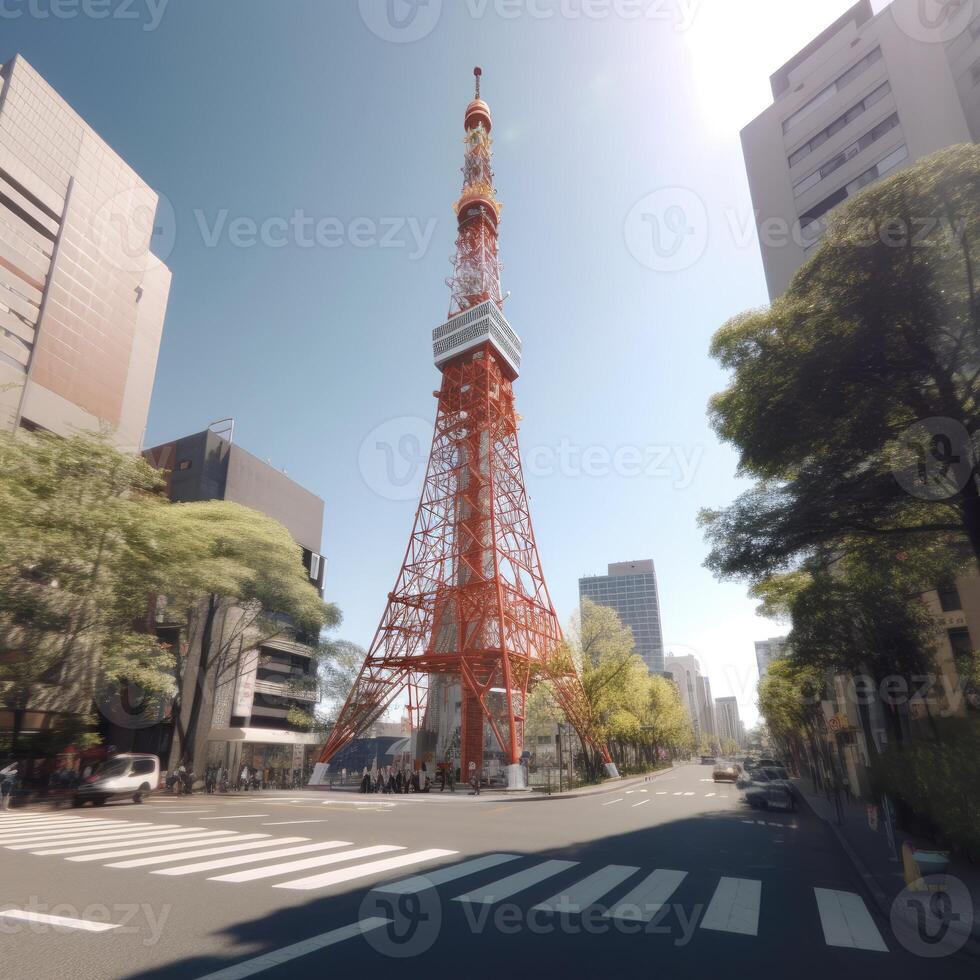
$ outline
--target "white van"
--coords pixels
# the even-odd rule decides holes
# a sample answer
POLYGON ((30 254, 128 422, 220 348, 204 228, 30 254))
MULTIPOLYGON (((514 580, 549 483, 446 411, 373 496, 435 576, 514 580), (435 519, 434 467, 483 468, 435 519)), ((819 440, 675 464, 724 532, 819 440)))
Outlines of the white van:
POLYGON ((130 799, 135 803, 141 803, 149 793, 158 788, 160 781, 160 761, 156 756, 141 754, 121 754, 112 757, 100 765, 98 769, 82 783, 76 791, 73 801, 73 806, 80 807, 89 801, 97 806, 103 805, 110 799, 130 799))

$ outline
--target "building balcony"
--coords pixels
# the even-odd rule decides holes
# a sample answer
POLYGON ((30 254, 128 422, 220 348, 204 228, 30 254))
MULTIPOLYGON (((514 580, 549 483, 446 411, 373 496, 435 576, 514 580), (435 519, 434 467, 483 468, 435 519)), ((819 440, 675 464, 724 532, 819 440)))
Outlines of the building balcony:
POLYGON ((277 637, 266 640, 260 645, 263 650, 278 651, 289 654, 292 654, 308 658, 312 657, 312 651, 310 647, 284 636, 282 637, 277 637))
POLYGON ((258 679, 255 683, 255 693, 270 696, 311 703, 315 703, 319 700, 318 693, 314 690, 307 691, 292 687, 288 684, 279 682, 258 679))

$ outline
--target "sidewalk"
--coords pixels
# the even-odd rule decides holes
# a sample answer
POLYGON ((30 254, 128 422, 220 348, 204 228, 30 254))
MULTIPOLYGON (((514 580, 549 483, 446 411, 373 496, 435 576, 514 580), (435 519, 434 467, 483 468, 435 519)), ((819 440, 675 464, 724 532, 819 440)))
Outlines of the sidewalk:
MULTIPOLYGON (((585 786, 561 793, 555 792, 551 794, 538 790, 510 791, 482 789, 480 795, 474 801, 495 801, 522 802, 571 799, 587 796, 615 793, 652 780, 677 770, 672 766, 642 775, 606 780, 600 784, 585 786)), ((426 794, 411 794, 395 797, 400 801, 426 802, 466 797, 470 795, 469 787, 458 783, 455 793, 442 792, 436 787, 426 794)), ((325 793, 343 793, 359 795, 359 784, 353 783, 346 785, 324 786, 304 792, 320 798, 325 793)), ((281 791, 279 795, 289 795, 299 798, 303 793, 281 791)), ((370 796, 379 796, 382 801, 391 801, 391 797, 384 794, 370 794, 370 796)))
MULTIPOLYGON (((828 824, 885 917, 890 918, 893 903, 906 887, 900 850, 904 841, 914 841, 913 836, 896 830, 895 843, 898 859, 893 857, 882 815, 876 832, 870 828, 866 801, 841 801, 842 814, 839 822, 836 803, 815 789, 809 779, 799 778, 793 781, 801 796, 815 813, 828 824)), ((980 955, 980 868, 954 857, 947 876, 963 883, 970 893, 973 903, 973 919, 972 938, 966 947, 975 955, 980 955)))

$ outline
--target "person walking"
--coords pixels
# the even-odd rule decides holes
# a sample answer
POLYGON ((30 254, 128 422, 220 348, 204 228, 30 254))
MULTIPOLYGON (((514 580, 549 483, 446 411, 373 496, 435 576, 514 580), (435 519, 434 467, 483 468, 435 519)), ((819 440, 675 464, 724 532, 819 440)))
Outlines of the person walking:
POLYGON ((470 761, 468 767, 469 782, 472 788, 469 795, 480 795, 480 780, 476 765, 474 761, 470 761))
POLYGON ((250 777, 249 769, 247 764, 243 764, 239 778, 239 790, 247 791, 249 787, 250 777))
POLYGON ((17 782, 17 765, 16 763, 0 771, 0 811, 7 811, 17 782))

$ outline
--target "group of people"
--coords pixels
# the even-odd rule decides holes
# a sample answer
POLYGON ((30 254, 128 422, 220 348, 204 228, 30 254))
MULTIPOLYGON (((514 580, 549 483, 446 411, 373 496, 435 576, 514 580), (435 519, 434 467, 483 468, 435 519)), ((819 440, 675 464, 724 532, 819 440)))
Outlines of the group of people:
POLYGON ((13 793, 17 789, 19 781, 19 767, 17 763, 14 763, 0 770, 0 810, 8 810, 13 793))
POLYGON ((362 774, 360 786, 360 793, 404 794, 430 791, 430 782, 428 774, 423 763, 423 770, 412 772, 391 766, 379 770, 375 770, 365 767, 362 774))
POLYGON ((191 794, 193 791, 194 775, 192 770, 187 769, 182 763, 175 769, 167 772, 164 781, 168 793, 175 795, 191 794))

